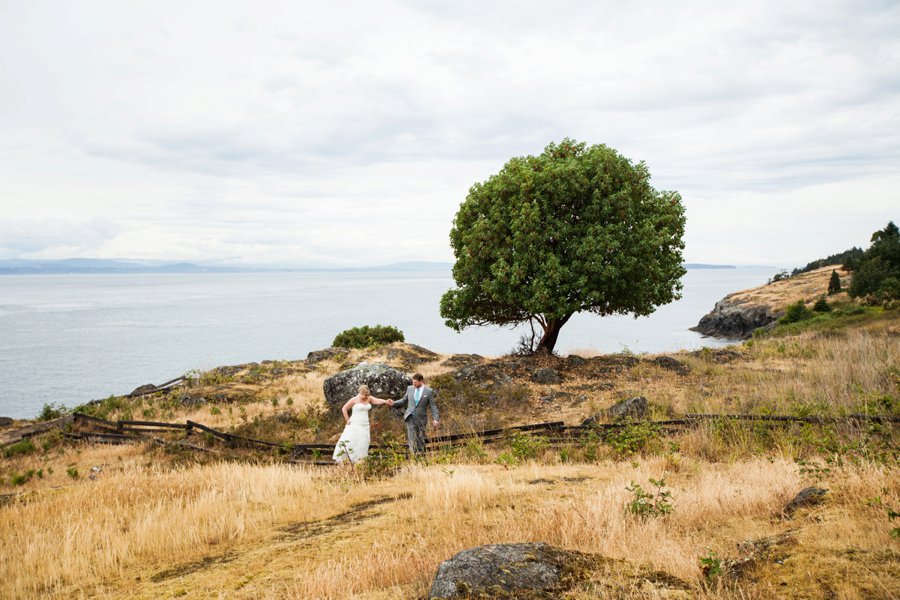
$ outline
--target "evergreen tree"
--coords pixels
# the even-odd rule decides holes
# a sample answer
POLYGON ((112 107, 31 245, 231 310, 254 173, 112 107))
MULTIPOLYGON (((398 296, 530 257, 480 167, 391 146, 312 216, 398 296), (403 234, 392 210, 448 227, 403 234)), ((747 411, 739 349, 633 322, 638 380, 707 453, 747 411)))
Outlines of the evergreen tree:
POLYGON ((892 221, 885 228, 874 233, 871 238, 872 244, 864 253, 854 274, 849 290, 850 295, 854 297, 872 296, 878 299, 884 300, 898 297, 898 281, 900 281, 900 230, 892 221))
POLYGON ((828 290, 827 291, 828 295, 833 295, 841 291, 841 283, 840 278, 837 272, 833 269, 831 276, 828 286, 828 290))

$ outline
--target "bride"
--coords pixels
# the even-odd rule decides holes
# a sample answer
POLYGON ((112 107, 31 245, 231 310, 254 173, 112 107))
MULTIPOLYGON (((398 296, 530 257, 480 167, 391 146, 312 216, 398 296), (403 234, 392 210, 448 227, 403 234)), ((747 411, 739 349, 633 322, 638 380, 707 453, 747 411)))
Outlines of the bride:
POLYGON ((342 412, 346 425, 338 441, 333 454, 333 460, 340 462, 348 460, 352 463, 356 463, 368 455, 370 439, 369 412, 373 405, 393 404, 393 400, 386 400, 372 397, 368 386, 361 385, 356 396, 347 401, 342 408, 342 412), (352 408, 352 418, 348 413, 352 408))

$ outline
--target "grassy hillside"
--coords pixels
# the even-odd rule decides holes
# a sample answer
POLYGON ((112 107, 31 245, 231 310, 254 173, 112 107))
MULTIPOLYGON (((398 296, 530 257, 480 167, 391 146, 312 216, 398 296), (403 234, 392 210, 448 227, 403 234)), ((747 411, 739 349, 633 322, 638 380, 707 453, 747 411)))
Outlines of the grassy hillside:
POLYGON ((808 304, 812 304, 822 295, 826 294, 829 281, 832 271, 837 271, 841 279, 842 292, 828 298, 829 302, 847 302, 849 299, 846 292, 851 280, 851 274, 840 265, 835 264, 804 272, 795 275, 769 284, 730 294, 726 297, 738 304, 765 305, 770 307, 773 313, 779 314, 784 312, 788 305, 801 300, 808 304))
MULTIPOLYGON (((51 432, 7 452, 0 465, 6 501, 0 512, 0 597, 419 598, 426 595, 437 564, 461 550, 483 543, 539 541, 608 557, 605 567, 585 574, 569 597, 667 598, 896 598, 900 593, 898 521, 890 516, 900 508, 897 432, 890 424, 789 424, 712 422, 671 436, 641 424, 560 447, 519 435, 495 446, 477 443, 432 454, 426 463, 373 462, 366 470, 288 464, 280 453, 236 453, 202 436, 194 441, 209 451, 153 446, 96 446, 70 443, 51 432), (672 510, 640 515, 629 508, 638 497, 634 484, 654 492, 653 478, 671 493, 672 510), (814 484, 829 490, 823 503, 787 518, 781 510, 802 487, 814 484), (641 575, 656 571, 668 574, 668 580, 641 575)), ((781 327, 734 348, 670 354, 671 361, 648 355, 578 353, 578 357, 535 359, 437 355, 407 344, 337 354, 320 361, 275 362, 220 369, 194 376, 190 387, 144 399, 113 398, 85 409, 105 418, 187 419, 265 439, 297 442, 334 440, 343 422, 323 406, 322 383, 327 376, 364 359, 422 371, 440 393, 444 433, 559 419, 574 424, 623 398, 646 396, 654 420, 698 412, 810 415, 900 414, 900 313, 874 310, 781 327), (553 369, 562 381, 548 385, 533 381, 540 369, 553 369)), ((400 437, 402 424, 382 409, 373 424, 375 441, 400 437)))

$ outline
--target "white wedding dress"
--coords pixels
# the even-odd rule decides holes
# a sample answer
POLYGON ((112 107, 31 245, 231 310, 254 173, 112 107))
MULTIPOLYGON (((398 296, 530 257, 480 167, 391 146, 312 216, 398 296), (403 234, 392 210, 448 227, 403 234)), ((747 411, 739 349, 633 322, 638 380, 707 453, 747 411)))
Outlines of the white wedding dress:
POLYGON ((368 455, 370 440, 370 431, 369 412, 372 407, 371 403, 358 402, 352 407, 350 419, 344 429, 334 450, 333 459, 338 462, 348 460, 354 464, 368 455))

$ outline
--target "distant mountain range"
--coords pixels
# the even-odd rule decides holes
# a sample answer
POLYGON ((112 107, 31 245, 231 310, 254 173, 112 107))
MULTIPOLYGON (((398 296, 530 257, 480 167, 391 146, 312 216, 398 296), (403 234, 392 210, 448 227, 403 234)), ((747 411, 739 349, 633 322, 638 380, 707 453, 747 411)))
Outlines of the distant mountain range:
POLYGON ((689 269, 733 269, 738 268, 734 265, 705 264, 703 263, 683 263, 684 268, 689 269))
MULTIPOLYGON (((23 274, 114 274, 137 273, 218 273, 241 272, 314 272, 337 271, 343 272, 382 271, 405 272, 450 270, 453 264, 442 262, 414 261, 364 267, 317 267, 275 268, 203 265, 184 262, 174 263, 152 262, 143 262, 121 259, 117 260, 74 258, 62 260, 44 260, 8 259, 0 260, 0 275, 23 274)), ((688 269, 735 269, 735 265, 720 265, 696 263, 687 263, 683 266, 688 269)))
POLYGON ((448 263, 419 261, 394 263, 385 265, 352 268, 340 267, 313 267, 279 268, 236 266, 212 266, 184 262, 174 263, 157 262, 153 263, 124 260, 91 259, 76 258, 61 260, 44 260, 8 259, 0 260, 0 274, 100 274, 153 273, 218 273, 241 272, 311 272, 334 271, 403 271, 450 270, 452 265, 448 263))
POLYGON ((101 274, 124 273, 191 273, 214 272, 230 272, 246 270, 227 267, 217 267, 203 266, 190 263, 163 263, 157 264, 122 260, 88 259, 77 258, 61 260, 28 260, 22 259, 0 260, 0 274, 101 274))

